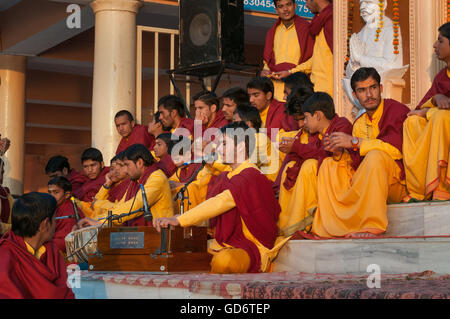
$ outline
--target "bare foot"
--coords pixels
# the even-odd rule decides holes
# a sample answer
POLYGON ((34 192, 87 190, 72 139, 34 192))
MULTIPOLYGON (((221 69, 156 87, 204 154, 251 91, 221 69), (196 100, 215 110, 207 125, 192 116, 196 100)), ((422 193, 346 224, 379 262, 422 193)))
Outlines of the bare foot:
POLYGON ((378 235, 366 232, 362 232, 360 233, 355 233, 349 234, 345 236, 346 238, 361 239, 367 239, 380 237, 378 235))

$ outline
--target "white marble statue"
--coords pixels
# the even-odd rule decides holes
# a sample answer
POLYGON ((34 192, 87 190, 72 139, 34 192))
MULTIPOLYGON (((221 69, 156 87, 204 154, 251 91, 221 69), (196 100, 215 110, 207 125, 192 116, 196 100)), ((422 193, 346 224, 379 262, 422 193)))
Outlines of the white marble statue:
MULTIPOLYGON (((375 41, 380 19, 380 13, 379 0, 360 0, 360 12, 361 16, 365 22, 365 25, 360 32, 351 36, 349 45, 350 53, 350 59, 346 69, 346 78, 343 79, 343 85, 348 97, 355 107, 353 111, 354 115, 363 113, 364 110, 357 100, 353 97, 350 82, 351 77, 355 71, 361 67, 374 67, 380 75, 382 83, 384 87, 384 98, 389 98, 389 91, 386 84, 390 81, 401 80, 409 65, 403 66, 403 60, 402 41, 400 29, 398 38, 399 42, 398 49, 398 54, 394 54, 394 30, 392 20, 385 16, 383 10, 383 26, 380 33, 379 40, 375 41)), ((385 0, 383 9, 385 10, 388 2, 385 0)))

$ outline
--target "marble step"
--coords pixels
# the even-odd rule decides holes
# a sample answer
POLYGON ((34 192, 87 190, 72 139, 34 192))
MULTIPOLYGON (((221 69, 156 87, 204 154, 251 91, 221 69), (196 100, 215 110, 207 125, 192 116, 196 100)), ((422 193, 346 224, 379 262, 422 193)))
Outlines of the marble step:
POLYGON ((367 267, 372 264, 378 265, 382 274, 400 274, 418 272, 429 270, 443 274, 450 274, 450 237, 431 237, 427 238, 402 238, 368 239, 326 240, 291 240, 281 249, 274 265, 274 272, 284 271, 293 272, 339 274, 369 274, 367 267))
POLYGON ((388 227, 384 236, 431 236, 450 235, 450 201, 446 201, 444 202, 426 202, 402 204, 392 204, 388 205, 388 227))

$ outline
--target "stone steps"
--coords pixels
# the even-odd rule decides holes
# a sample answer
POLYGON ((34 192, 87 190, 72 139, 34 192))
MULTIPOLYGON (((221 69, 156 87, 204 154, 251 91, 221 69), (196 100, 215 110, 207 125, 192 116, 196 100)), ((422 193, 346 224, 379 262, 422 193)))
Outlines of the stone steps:
POLYGON ((386 231, 385 236, 431 236, 450 235, 450 201, 443 202, 428 202, 401 204, 394 204, 388 205, 388 219, 389 223, 386 231))
POLYGON ((396 274, 416 272, 431 270, 437 273, 450 274, 450 202, 433 202, 389 205, 388 214, 389 224, 385 237, 420 236, 436 236, 423 238, 399 238, 365 239, 319 240, 291 240, 281 249, 274 266, 274 272, 283 271, 313 273, 344 274, 368 274, 367 267, 372 264, 378 265, 382 274, 396 274))

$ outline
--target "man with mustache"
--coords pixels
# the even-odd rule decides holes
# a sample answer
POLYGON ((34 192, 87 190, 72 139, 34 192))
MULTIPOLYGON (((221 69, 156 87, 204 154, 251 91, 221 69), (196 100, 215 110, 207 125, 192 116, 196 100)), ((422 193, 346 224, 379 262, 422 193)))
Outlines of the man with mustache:
POLYGON ((339 132, 332 133, 328 138, 324 139, 325 150, 333 152, 335 156, 324 159, 318 173, 318 208, 315 213, 311 232, 321 237, 335 237, 366 238, 375 237, 385 232, 388 224, 387 213, 387 202, 400 202, 406 194, 402 159, 403 123, 410 111, 408 107, 394 100, 381 98, 382 87, 380 76, 375 68, 360 68, 352 75, 351 82, 354 96, 367 111, 357 119, 353 125, 352 135, 339 132))

